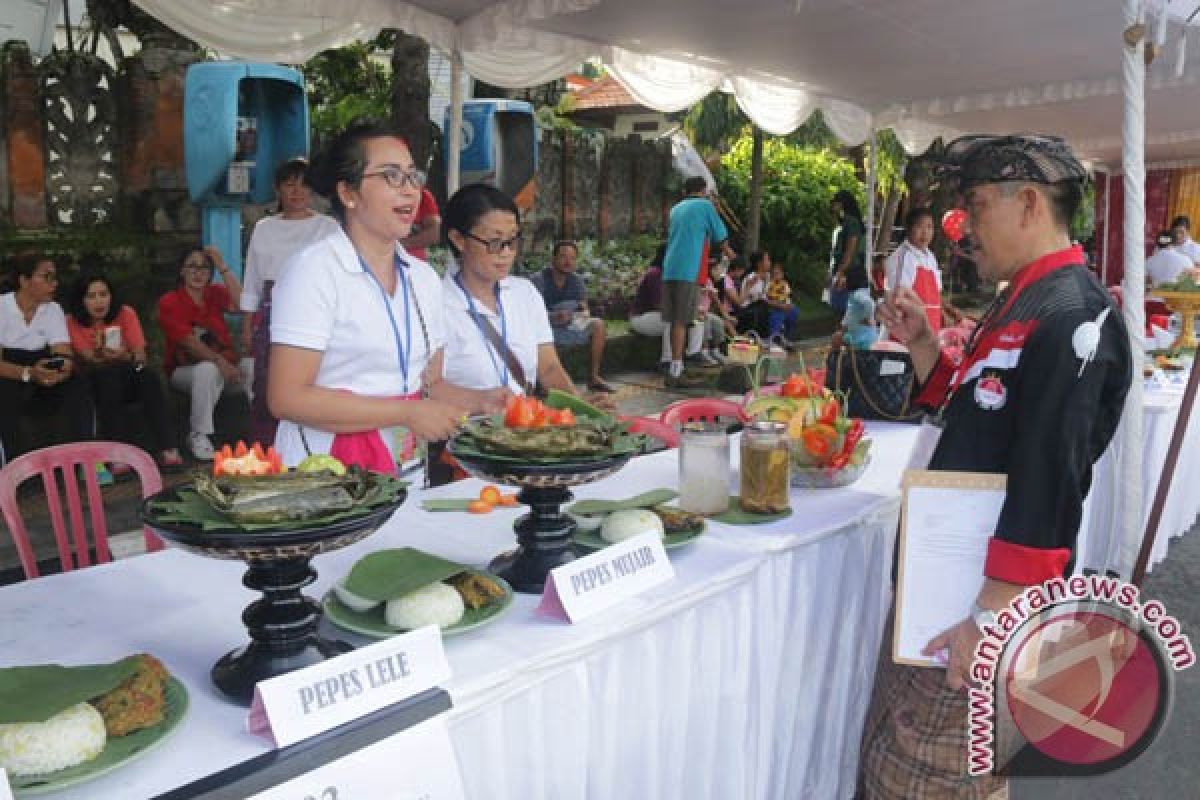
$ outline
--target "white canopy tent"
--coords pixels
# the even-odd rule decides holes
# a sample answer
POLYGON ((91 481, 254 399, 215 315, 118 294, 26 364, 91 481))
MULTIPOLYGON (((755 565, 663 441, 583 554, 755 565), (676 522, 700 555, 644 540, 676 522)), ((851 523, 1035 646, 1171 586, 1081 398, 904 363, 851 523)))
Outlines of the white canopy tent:
MULTIPOLYGON (((269 0, 135 0, 143 9, 202 44, 228 56, 295 63, 323 49, 394 27, 422 36, 479 79, 504 87, 522 87, 557 78, 588 57, 599 57, 641 103, 664 111, 684 109, 717 87, 734 93, 742 110, 762 129, 780 135, 796 128, 818 107, 842 142, 859 145, 881 128, 892 127, 909 153, 923 152, 936 137, 966 132, 1037 131, 1065 136, 1085 160, 1125 174, 1125 319, 1135 336, 1143 329, 1143 186, 1146 161, 1181 161, 1200 154, 1200 56, 1186 57, 1187 38, 1195 38, 1198 0, 1009 0, 1003 3, 965 3, 952 0, 655 0, 269 0), (1142 58, 1146 45, 1163 50, 1148 71, 1142 58)), ((1107 566, 1129 576, 1140 538, 1141 382, 1135 380, 1119 441, 1122 496, 1119 530, 1107 566)), ((451 124, 449 152, 457 152, 458 124, 451 124)))

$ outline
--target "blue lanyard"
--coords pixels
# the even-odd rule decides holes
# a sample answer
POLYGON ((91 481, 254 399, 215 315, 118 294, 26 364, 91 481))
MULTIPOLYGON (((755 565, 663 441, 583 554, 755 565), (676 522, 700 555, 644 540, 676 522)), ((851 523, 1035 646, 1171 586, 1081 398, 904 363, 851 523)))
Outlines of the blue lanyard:
MULTIPOLYGON (((459 272, 454 275, 454 279, 466 299, 468 311, 471 315, 481 337, 484 341, 485 349, 491 360, 494 368, 501 381, 500 388, 508 387, 509 377, 507 364, 502 357, 503 368, 497 363, 495 350, 484 333, 482 325, 487 323, 481 319, 470 294, 465 288, 459 272)), ((499 283, 494 286, 497 309, 501 324, 501 340, 507 347, 507 326, 501 299, 499 283)))
POLYGON ((411 332, 411 316, 409 286, 404 270, 405 264, 397 253, 394 261, 399 282, 403 289, 405 317, 405 337, 402 342, 390 299, 383 285, 369 268, 364 260, 359 256, 360 265, 365 273, 369 275, 378 288, 393 331, 398 360, 404 383, 403 394, 409 394, 408 371, 408 361, 411 350, 412 337, 411 332))

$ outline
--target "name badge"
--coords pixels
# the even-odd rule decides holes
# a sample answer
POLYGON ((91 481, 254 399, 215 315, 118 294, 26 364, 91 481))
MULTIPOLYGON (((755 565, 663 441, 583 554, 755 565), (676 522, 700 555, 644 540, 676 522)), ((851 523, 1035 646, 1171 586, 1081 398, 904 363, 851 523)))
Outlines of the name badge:
POLYGON ((247 800, 464 800, 465 791, 444 718, 436 717, 251 797, 247 800))
POLYGON ((434 625, 373 644, 300 670, 261 682, 256 686, 254 699, 247 721, 247 730, 271 739, 277 747, 284 747, 339 726, 437 685, 450 677, 439 629, 434 625))
POLYGON ((653 533, 645 533, 613 545, 552 570, 547 579, 541 601, 537 609, 539 613, 575 623, 599 613, 633 596, 673 579, 674 571, 668 559, 660 537, 653 533))

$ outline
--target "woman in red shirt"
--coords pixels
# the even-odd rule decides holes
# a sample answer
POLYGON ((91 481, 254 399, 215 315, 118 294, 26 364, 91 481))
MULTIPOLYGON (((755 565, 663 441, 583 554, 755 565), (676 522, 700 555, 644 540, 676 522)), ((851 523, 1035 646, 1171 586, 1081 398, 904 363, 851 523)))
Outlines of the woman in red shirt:
POLYGON ((162 386, 157 373, 147 368, 145 339, 139 319, 133 308, 120 302, 109 279, 97 272, 85 271, 74 287, 69 298, 67 324, 72 346, 90 386, 101 430, 112 437, 130 438, 124 424, 128 417, 122 412, 126 400, 137 399, 142 403, 152 445, 163 468, 176 468, 182 466, 180 454, 172 441, 162 386))
POLYGON ((223 391, 250 391, 253 371, 253 359, 239 357, 224 318, 225 313, 238 313, 242 286, 214 246, 189 251, 181 262, 179 287, 160 298, 158 305, 158 321, 166 338, 165 371, 173 388, 191 394, 189 448, 198 461, 212 460, 214 452, 210 436, 214 432, 213 413, 223 391), (214 271, 221 274, 224 284, 213 284, 214 271))

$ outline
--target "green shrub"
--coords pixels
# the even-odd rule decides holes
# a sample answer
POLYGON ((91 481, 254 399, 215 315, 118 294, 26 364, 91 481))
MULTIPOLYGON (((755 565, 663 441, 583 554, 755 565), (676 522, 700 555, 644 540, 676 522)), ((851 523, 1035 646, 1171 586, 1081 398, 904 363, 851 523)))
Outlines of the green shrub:
MULTIPOLYGON (((577 270, 587 286, 590 311, 595 316, 611 319, 625 318, 639 283, 662 240, 658 235, 639 235, 633 237, 611 240, 603 243, 590 239, 578 240, 577 270)), ((516 273, 527 277, 550 265, 551 245, 523 254, 516 273)))
MULTIPOLYGON (((827 281, 832 232, 836 224, 829 209, 830 200, 837 191, 848 188, 862 203, 864 190, 852 162, 824 149, 803 148, 772 137, 764 143, 762 206, 760 246, 770 252, 773 260, 785 264, 790 281, 799 293, 818 298, 827 281)), ((722 170, 716 175, 722 196, 741 219, 748 219, 752 139, 745 134, 722 159, 722 170)))

